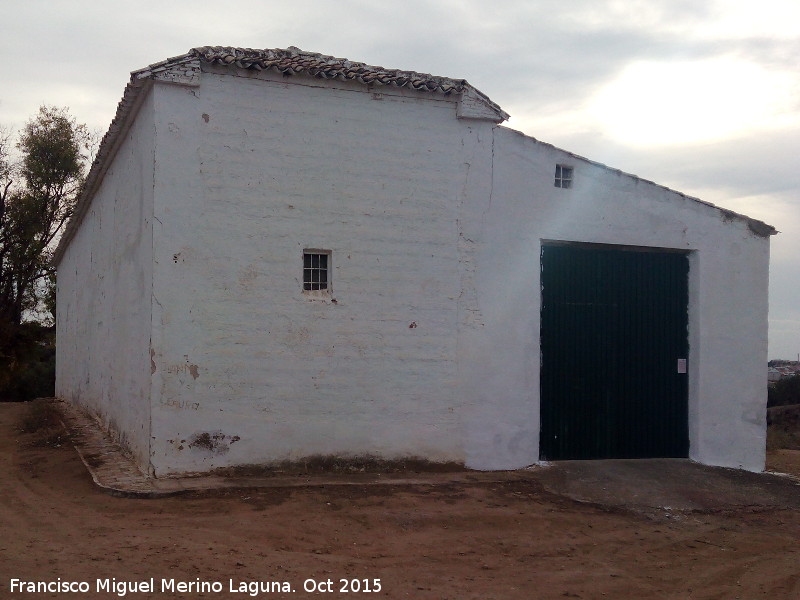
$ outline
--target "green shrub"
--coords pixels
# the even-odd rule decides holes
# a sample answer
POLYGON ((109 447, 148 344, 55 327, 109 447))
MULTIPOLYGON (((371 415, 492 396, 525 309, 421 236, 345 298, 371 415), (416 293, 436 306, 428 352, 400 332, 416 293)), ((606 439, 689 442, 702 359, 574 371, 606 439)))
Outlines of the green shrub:
POLYGON ((27 401, 39 397, 53 397, 55 388, 55 342, 53 328, 45 327, 37 323, 24 323, 19 329, 11 355, 0 357, 0 401, 27 401))
POLYGON ((800 375, 795 375, 778 380, 768 387, 768 397, 767 406, 770 407, 796 404, 800 404, 800 375))

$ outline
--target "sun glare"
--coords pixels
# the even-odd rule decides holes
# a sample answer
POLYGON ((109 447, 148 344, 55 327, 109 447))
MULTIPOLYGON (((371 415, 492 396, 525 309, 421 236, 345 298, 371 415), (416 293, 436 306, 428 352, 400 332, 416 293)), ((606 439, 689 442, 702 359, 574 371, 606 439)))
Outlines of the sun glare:
POLYGON ((716 59, 692 62, 638 62, 630 65, 614 80, 589 101, 589 111, 592 117, 609 136, 623 143, 645 146, 706 142, 725 139, 758 127, 768 127, 780 118, 787 93, 787 83, 779 74, 768 72, 753 64, 729 59, 716 59))

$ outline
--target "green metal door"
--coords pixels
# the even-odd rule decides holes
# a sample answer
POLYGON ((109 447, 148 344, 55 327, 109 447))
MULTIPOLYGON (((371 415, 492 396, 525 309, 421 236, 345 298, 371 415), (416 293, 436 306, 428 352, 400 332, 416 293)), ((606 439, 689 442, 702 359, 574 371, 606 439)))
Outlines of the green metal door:
POLYGON ((541 430, 540 453, 541 460, 619 458, 688 457, 688 384, 686 370, 687 351, 688 257, 685 253, 631 250, 601 246, 544 244, 541 252, 542 284, 541 328, 541 430))

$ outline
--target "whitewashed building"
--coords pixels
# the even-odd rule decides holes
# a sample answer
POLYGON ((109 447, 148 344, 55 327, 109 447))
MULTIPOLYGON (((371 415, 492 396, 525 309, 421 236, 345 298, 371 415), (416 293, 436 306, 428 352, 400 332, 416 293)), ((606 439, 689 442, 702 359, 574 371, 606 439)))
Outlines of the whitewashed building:
POLYGON ((460 461, 476 469, 514 469, 545 459, 684 456, 703 463, 761 470, 764 466, 768 271, 770 226, 580 157, 499 125, 508 115, 467 81, 376 67, 298 50, 255 50, 205 46, 133 73, 56 256, 58 271, 57 394, 98 417, 147 471, 156 476, 319 455, 429 458, 433 461, 460 461))

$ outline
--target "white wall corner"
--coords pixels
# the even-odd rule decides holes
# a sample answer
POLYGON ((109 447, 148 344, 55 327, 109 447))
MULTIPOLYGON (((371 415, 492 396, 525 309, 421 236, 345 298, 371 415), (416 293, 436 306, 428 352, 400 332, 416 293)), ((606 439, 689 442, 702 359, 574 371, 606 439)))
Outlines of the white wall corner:
POLYGON ((495 123, 499 123, 507 119, 508 115, 498 107, 472 87, 466 87, 460 96, 457 106, 457 118, 489 120, 495 123))

